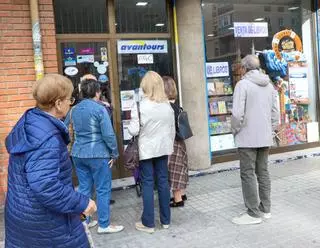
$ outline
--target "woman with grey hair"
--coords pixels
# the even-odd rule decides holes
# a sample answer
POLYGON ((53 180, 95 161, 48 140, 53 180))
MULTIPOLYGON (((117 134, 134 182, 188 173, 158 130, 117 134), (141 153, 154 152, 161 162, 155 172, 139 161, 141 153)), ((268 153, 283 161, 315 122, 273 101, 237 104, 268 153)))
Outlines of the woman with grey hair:
POLYGON ((273 144, 273 132, 277 128, 279 121, 277 98, 277 94, 268 76, 259 69, 260 65, 259 60, 255 55, 247 55, 241 62, 244 74, 243 78, 237 83, 233 97, 232 128, 240 159, 240 170, 242 185, 242 189, 245 205, 248 211, 233 219, 233 223, 241 225, 248 224, 257 224, 261 223, 263 219, 271 218, 271 203, 270 199, 271 185, 268 169, 268 159, 269 149, 273 144))

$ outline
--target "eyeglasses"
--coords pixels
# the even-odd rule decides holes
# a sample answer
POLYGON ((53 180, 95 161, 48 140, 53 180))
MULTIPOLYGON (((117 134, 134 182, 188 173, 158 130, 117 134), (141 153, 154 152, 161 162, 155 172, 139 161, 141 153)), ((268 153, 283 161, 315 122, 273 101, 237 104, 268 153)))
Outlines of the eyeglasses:
POLYGON ((70 100, 70 105, 74 104, 75 100, 75 99, 76 98, 72 97, 68 100, 70 100))

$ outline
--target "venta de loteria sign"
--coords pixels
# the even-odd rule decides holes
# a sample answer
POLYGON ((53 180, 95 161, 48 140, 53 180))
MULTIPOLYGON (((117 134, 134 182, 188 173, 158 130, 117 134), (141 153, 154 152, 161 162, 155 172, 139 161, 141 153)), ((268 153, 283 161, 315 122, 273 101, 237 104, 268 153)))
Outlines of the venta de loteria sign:
POLYGON ((228 77, 229 75, 229 67, 228 62, 213 62, 211 63, 206 63, 206 76, 207 78, 224 77, 228 77))
POLYGON ((162 53, 166 53, 168 52, 168 48, 167 41, 165 40, 121 40, 117 42, 117 46, 118 54, 141 54, 145 53, 150 54, 162 53))

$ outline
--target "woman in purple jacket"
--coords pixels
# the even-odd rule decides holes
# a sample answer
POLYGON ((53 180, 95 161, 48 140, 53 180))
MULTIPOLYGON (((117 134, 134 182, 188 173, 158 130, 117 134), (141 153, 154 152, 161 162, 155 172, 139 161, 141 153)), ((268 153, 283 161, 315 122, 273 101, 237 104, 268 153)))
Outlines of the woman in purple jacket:
POLYGON ((37 107, 27 110, 7 137, 6 142, 7 151, 10 155, 8 170, 8 189, 5 207, 5 248, 14 248, 30 247, 35 248, 53 247, 60 248, 89 248, 89 243, 80 219, 80 214, 91 215, 96 211, 96 204, 87 197, 75 191, 72 185, 71 172, 71 163, 67 149, 69 138, 68 129, 60 119, 64 118, 74 100, 71 96, 73 89, 71 81, 60 75, 48 75, 36 83, 33 94, 37 107))

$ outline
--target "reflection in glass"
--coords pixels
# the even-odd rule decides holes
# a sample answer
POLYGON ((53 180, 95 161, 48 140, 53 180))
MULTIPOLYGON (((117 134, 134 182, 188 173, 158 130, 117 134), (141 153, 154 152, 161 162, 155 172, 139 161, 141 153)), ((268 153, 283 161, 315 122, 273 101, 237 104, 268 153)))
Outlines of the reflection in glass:
MULTIPOLYGON (((278 106, 280 114, 280 120, 275 141, 278 146, 285 146, 301 144, 315 141, 310 137, 319 137, 318 132, 316 97, 316 75, 313 45, 312 10, 311 12, 312 1, 290 0, 226 0, 202 0, 202 9, 204 18, 206 53, 206 62, 223 62, 229 64, 229 76, 225 78, 214 76, 207 78, 207 84, 209 94, 208 101, 210 112, 209 120, 212 142, 217 135, 221 135, 220 131, 222 126, 223 135, 218 138, 227 137, 227 132, 225 128, 228 124, 228 113, 226 113, 227 100, 218 98, 222 93, 226 94, 222 90, 230 79, 234 88, 237 82, 241 79, 243 72, 241 65, 241 58, 248 54, 255 54, 259 57, 261 68, 269 77, 278 93, 278 106)), ((231 148, 226 146, 219 150, 215 148, 211 151, 224 153, 224 151, 231 148)))
POLYGON ((139 61, 138 56, 142 55, 135 52, 128 54, 118 54, 118 60, 120 92, 121 106, 121 114, 123 135, 124 139, 123 143, 124 145, 128 144, 130 138, 127 134, 126 127, 131 117, 130 114, 130 109, 127 108, 128 102, 125 98, 129 95, 134 95, 137 101, 141 95, 141 91, 139 91, 140 84, 141 80, 147 71, 152 70, 158 73, 162 76, 166 76, 165 75, 173 77, 173 66, 172 55, 171 42, 167 40, 168 53, 154 53, 150 54, 153 58, 152 63, 139 61))
POLYGON ((115 0, 116 14, 116 29, 118 33, 159 33, 168 32, 168 26, 166 6, 166 0, 131 1, 133 0, 115 0))
POLYGON ((56 27, 56 31, 58 34, 77 33, 101 33, 108 32, 107 4, 106 0, 54 0, 54 10, 56 27))

